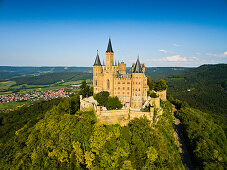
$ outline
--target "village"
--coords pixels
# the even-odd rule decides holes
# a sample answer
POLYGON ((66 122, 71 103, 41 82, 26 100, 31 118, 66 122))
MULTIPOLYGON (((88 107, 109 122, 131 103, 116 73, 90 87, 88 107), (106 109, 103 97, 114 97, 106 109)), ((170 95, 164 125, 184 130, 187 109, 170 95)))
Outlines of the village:
POLYGON ((35 91, 28 93, 14 93, 10 94, 0 95, 0 103, 18 102, 27 101, 29 100, 32 101, 44 100, 45 101, 58 98, 63 98, 72 96, 74 93, 75 92, 70 92, 66 89, 63 88, 59 89, 50 90, 42 91, 35 91))

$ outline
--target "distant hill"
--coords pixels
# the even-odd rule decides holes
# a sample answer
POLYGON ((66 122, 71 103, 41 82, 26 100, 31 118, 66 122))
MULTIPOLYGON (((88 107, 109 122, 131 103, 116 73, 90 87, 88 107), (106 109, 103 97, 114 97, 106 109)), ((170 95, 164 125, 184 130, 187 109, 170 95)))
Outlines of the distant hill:
POLYGON ((15 81, 17 85, 27 84, 28 85, 47 85, 59 82, 61 81, 66 82, 72 81, 83 80, 92 79, 92 75, 91 73, 81 72, 58 72, 56 73, 48 73, 43 75, 28 77, 30 76, 24 77, 20 77, 11 79, 9 80, 15 81))
POLYGON ((148 75, 152 78, 163 78, 168 75, 177 73, 191 70, 194 68, 184 67, 147 67, 145 73, 146 71, 146 75, 148 75))
POLYGON ((18 67, 4 66, 0 66, 0 81, 3 81, 8 80, 12 78, 30 76, 35 76, 49 73, 62 72, 86 72, 90 73, 92 72, 92 68, 90 67, 18 67))
MULTIPOLYGON (((92 73, 93 69, 92 67, 18 67, 4 66, 0 66, 0 81, 6 81, 13 78, 24 77, 28 77, 37 76, 50 73, 65 73, 70 72, 68 73, 77 72, 81 72, 92 73)), ((189 70, 192 68, 178 67, 147 67, 146 70, 146 74, 152 75, 153 78, 162 77, 172 73, 182 72, 183 71, 189 70)), ((131 68, 132 67, 127 67, 127 71, 129 71, 131 68)))
POLYGON ((165 77, 168 85, 168 94, 171 94, 175 98, 188 102, 191 106, 207 112, 211 112, 215 114, 219 113, 223 114, 227 114, 227 64, 217 64, 215 65, 203 65, 197 68, 174 74, 169 75, 165 77))

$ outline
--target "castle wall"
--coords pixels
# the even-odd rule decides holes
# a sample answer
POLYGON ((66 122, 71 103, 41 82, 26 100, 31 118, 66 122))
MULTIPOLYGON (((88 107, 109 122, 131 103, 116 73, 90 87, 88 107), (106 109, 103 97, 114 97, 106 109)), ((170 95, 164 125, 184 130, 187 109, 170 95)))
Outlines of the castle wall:
POLYGON ((160 108, 160 98, 158 97, 156 98, 151 98, 150 103, 151 106, 154 106, 155 104, 156 108, 160 108))
POLYGON ((83 100, 80 100, 80 110, 83 111, 94 111, 95 109, 95 108, 93 104, 83 100))
POLYGON ((97 117, 98 121, 104 124, 114 124, 119 123, 121 125, 126 125, 129 121, 129 111, 127 110, 108 110, 104 111, 100 111, 99 114, 97 111, 97 117))
POLYGON ((130 107, 131 91, 131 78, 115 78, 114 81, 114 96, 117 96, 122 103, 122 104, 126 106, 125 107, 129 108, 130 107))
POLYGON ((123 109, 121 110, 108 110, 102 111, 101 108, 97 108, 97 112, 96 113, 98 121, 99 122, 107 125, 111 124, 115 124, 119 123, 122 126, 126 125, 130 122, 129 121, 135 118, 140 118, 144 116, 145 116, 148 118, 146 119, 153 120, 154 108, 153 109, 152 107, 150 112, 142 112, 138 110, 123 109))
POLYGON ((162 90, 164 91, 158 91, 157 94, 161 100, 166 101, 167 100, 166 93, 167 95, 167 90, 162 90))

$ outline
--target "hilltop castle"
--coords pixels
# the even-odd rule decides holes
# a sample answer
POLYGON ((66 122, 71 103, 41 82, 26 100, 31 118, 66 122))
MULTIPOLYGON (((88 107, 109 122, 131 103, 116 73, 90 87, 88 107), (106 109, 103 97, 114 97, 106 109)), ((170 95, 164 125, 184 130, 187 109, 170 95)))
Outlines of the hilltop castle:
POLYGON ((114 54, 110 38, 106 52, 106 64, 101 64, 98 52, 93 66, 93 89, 94 95, 102 91, 108 91, 111 97, 117 96, 125 107, 126 108, 138 108, 136 109, 142 108, 142 104, 147 100, 147 92, 149 88, 147 84, 147 78, 145 75, 145 65, 140 63, 139 58, 137 60, 135 64, 133 64, 131 70, 126 74, 126 64, 123 62, 117 64, 115 60, 114 64, 114 54))
POLYGON ((82 95, 80 95, 80 110, 85 111, 91 110, 95 112, 99 122, 105 124, 113 124, 118 123, 121 125, 125 125, 131 120, 135 118, 139 118, 145 116, 150 120, 153 121, 154 113, 156 108, 157 115, 162 115, 162 109, 160 106, 160 100, 166 100, 166 90, 154 92, 158 95, 155 97, 147 96, 147 92, 149 88, 147 84, 147 78, 145 75, 145 65, 140 63, 139 58, 137 59, 136 63, 132 65, 132 67, 128 73, 126 71, 126 64, 123 62, 117 64, 116 61, 114 64, 114 54, 111 43, 110 38, 106 53, 106 63, 102 65, 100 61, 99 54, 97 54, 93 67, 93 90, 94 94, 104 91, 108 91, 111 97, 117 96, 121 102, 125 106, 121 109, 115 110, 107 110, 105 106, 100 106, 98 102, 91 96, 87 98, 82 98, 82 95), (149 107, 149 111, 144 111, 144 109, 149 107))

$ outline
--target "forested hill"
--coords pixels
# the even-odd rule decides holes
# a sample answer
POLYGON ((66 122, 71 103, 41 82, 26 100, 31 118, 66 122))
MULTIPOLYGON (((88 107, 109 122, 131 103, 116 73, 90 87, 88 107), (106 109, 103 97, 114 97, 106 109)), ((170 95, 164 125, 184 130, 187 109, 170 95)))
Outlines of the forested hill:
POLYGON ((88 73, 92 72, 92 67, 18 67, 4 66, 0 66, 0 81, 4 81, 12 78, 28 76, 34 76, 41 75, 49 73, 69 72, 88 72, 88 73))
POLYGON ((188 102, 191 106, 207 112, 211 112, 215 114, 221 113, 222 114, 227 114, 227 64, 217 64, 215 65, 203 65, 197 68, 187 71, 167 76, 164 78, 167 80, 168 88, 168 94, 171 94, 175 98, 188 102))
MULTIPOLYGON (((15 78, 26 77, 30 77, 42 75, 52 73, 65 73, 68 75, 71 73, 79 72, 84 73, 92 73, 93 69, 92 67, 18 67, 4 66, 0 66, 0 81, 6 81, 15 78)), ((156 78, 165 76, 172 73, 176 73, 181 72, 186 70, 190 70, 192 68, 178 67, 147 67, 146 70, 146 74, 151 74, 156 78)), ((127 67, 127 71, 129 71, 131 68, 132 67, 127 67)))

